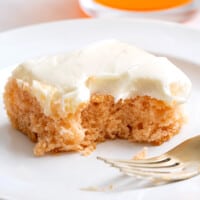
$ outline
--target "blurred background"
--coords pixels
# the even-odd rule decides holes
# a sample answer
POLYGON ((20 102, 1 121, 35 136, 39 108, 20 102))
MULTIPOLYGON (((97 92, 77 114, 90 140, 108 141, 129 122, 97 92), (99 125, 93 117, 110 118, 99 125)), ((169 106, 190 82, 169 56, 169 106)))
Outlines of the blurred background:
POLYGON ((0 31, 1 31, 17 27, 22 26, 39 23, 60 20, 69 19, 82 18, 87 17, 80 8, 78 0, 0 0, 0 31))
MULTIPOLYGON (((112 3, 111 6, 115 5, 116 2, 125 2, 133 6, 137 4, 130 4, 131 1, 135 1, 138 3, 140 0, 79 0, 61 0, 0 0, 0 31, 4 31, 18 27, 39 23, 59 20, 72 19, 94 17, 100 17, 127 16, 119 12, 112 8, 110 9, 105 7, 105 2, 105 1, 109 1, 112 3), (98 4, 103 2, 104 4, 98 4)), ((199 8, 189 7, 189 13, 187 9, 187 16, 183 19, 177 21, 185 24, 196 28, 200 28, 200 17, 199 8)), ((132 15, 132 11, 130 17, 136 18, 136 17, 154 18, 154 14, 151 13, 147 15, 142 13, 132 15)), ((191 0, 167 0, 166 2, 182 1, 192 2, 191 0)), ((165 0, 153 0, 155 4, 156 1, 160 4, 165 0)), ((130 10, 126 12, 130 16, 130 10)), ((156 18, 161 19, 160 14, 156 18)), ((168 13, 167 16, 171 15, 171 13, 168 13)), ((151 1, 149 0, 142 0, 143 1, 151 1)))

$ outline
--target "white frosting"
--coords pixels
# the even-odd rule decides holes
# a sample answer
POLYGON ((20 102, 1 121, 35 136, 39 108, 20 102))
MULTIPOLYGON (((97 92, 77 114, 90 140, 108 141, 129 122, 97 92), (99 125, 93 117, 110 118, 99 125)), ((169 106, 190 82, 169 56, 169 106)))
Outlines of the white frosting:
POLYGON ((16 69, 13 73, 14 77, 21 81, 27 82, 33 87, 33 93, 42 104, 45 109, 47 114, 50 112, 50 100, 55 96, 60 98, 64 111, 66 110, 66 101, 75 110, 77 105, 81 103, 89 100, 91 94, 95 93, 108 94, 112 95, 116 100, 128 98, 136 96, 147 95, 164 101, 168 103, 175 101, 178 103, 182 103, 186 101, 189 95, 191 88, 191 83, 187 76, 166 58, 162 57, 157 57, 133 46, 129 44, 114 40, 109 40, 96 43, 80 50, 61 55, 45 57, 40 59, 31 60, 20 65, 16 69))

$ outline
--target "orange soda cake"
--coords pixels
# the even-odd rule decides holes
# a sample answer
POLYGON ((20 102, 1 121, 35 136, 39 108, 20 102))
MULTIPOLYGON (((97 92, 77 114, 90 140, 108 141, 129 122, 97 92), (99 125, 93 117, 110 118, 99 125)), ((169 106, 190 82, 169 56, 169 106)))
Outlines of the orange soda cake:
POLYGON ((182 108, 182 104, 186 102, 191 89, 191 83, 186 75, 166 58, 162 57, 157 57, 133 46, 116 40, 109 40, 94 43, 80 50, 76 50, 62 55, 50 56, 28 61, 21 64, 14 70, 6 85, 4 95, 4 100, 7 113, 14 128, 18 129, 36 143, 34 150, 34 154, 39 156, 49 152, 74 151, 85 152, 90 152, 95 149, 97 143, 110 139, 120 138, 128 140, 132 142, 142 142, 158 145, 168 140, 173 136, 178 133, 184 122, 184 116, 182 108))

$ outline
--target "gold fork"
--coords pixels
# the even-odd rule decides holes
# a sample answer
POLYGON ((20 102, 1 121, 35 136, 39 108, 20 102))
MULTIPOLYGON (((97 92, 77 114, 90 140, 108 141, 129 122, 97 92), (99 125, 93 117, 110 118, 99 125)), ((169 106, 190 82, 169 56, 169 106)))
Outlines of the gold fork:
POLYGON ((132 176, 137 176, 150 178, 157 179, 164 181, 177 181, 187 179, 200 174, 200 135, 189 139, 180 144, 171 150, 160 156, 139 160, 129 160, 109 159, 101 157, 97 157, 97 159, 101 160, 108 164, 109 164, 113 167, 118 168, 122 172, 127 175, 132 176))

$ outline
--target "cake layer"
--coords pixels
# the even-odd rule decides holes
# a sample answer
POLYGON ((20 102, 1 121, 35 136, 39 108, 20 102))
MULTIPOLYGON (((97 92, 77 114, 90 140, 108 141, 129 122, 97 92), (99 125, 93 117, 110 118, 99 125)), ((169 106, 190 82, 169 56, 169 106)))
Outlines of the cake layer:
POLYGON ((59 108, 59 104, 54 104, 54 115, 48 116, 44 114, 43 109, 38 101, 31 93, 28 87, 21 87, 17 84, 16 79, 11 78, 7 84, 4 96, 7 112, 13 126, 29 137, 33 141, 37 143, 34 149, 34 154, 40 156, 50 152, 75 151, 80 151, 86 154, 90 153, 96 148, 96 144, 104 141, 108 139, 113 139, 117 138, 126 139, 132 142, 144 142, 158 145, 170 139, 171 137, 179 132, 184 120, 180 107, 176 104, 169 105, 162 101, 146 96, 140 96, 122 101, 122 100, 115 102, 113 97, 109 95, 92 95, 89 102, 86 104, 79 106, 75 113, 64 116, 56 115, 56 112, 59 108))

